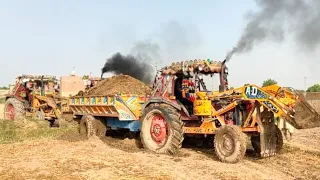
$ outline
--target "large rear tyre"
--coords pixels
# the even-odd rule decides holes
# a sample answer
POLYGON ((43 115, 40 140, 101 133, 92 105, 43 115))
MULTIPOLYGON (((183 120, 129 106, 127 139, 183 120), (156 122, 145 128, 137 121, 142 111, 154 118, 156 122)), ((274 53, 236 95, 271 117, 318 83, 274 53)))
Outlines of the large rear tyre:
POLYGON ((106 132, 107 130, 106 126, 103 122, 103 119, 96 119, 93 124, 94 128, 93 126, 96 136, 101 137, 102 137, 106 136, 106 132))
POLYGON ((86 137, 90 137, 96 135, 95 133, 94 124, 95 118, 91 115, 83 115, 80 121, 79 126, 79 132, 81 135, 85 135, 86 137))
POLYGON ((140 135, 142 146, 148 150, 152 151, 156 153, 169 154, 174 154, 181 148, 184 137, 183 132, 183 123, 181 120, 181 115, 176 109, 169 105, 163 104, 158 105, 152 104, 144 110, 141 120, 141 130, 140 135))
POLYGON ((25 108, 24 103, 14 98, 10 98, 6 100, 4 108, 4 118, 8 120, 16 120, 23 119, 25 116, 25 108))
POLYGON ((232 125, 225 125, 221 127, 220 127, 215 135, 214 142, 215 152, 220 161, 228 163, 236 163, 243 159, 244 156, 246 151, 246 138, 244 134, 242 132, 239 127, 232 125))
MULTIPOLYGON (((275 125, 276 135, 275 133, 276 137, 276 153, 279 153, 283 147, 283 136, 281 130, 278 128, 279 127, 275 125)), ((254 150, 259 156, 261 152, 260 139, 260 135, 256 136, 252 136, 251 139, 251 143, 254 150)))

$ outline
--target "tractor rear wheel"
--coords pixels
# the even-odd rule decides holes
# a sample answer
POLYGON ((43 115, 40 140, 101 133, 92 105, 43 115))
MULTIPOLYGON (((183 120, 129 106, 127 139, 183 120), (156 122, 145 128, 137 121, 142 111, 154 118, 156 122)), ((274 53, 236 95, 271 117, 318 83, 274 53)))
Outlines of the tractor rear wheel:
POLYGON ((141 128, 140 135, 142 146, 148 150, 158 153, 169 154, 173 154, 181 148, 184 137, 183 130, 183 124, 180 113, 173 107, 169 105, 165 104, 161 104, 157 106, 154 103, 144 110, 141 120, 141 128))
POLYGON ((10 98, 6 100, 4 108, 4 118, 8 120, 14 120, 23 119, 25 115, 25 108, 24 103, 14 98, 10 98))
POLYGON ((86 135, 84 136, 90 137, 95 135, 94 123, 95 119, 92 115, 83 115, 80 121, 79 126, 79 133, 82 135, 86 135))
MULTIPOLYGON (((281 150, 283 146, 283 136, 281 131, 278 127, 278 126, 275 125, 276 132, 275 136, 276 134, 276 153, 279 153, 281 150)), ((256 136, 252 136, 251 139, 251 143, 254 150, 259 156, 261 151, 260 140, 260 135, 256 136)))
POLYGON ((215 134, 214 143, 215 151, 220 161, 230 163, 236 163, 240 161, 244 156, 246 151, 246 138, 244 134, 242 132, 239 127, 232 125, 225 125, 217 129, 217 133, 215 134))

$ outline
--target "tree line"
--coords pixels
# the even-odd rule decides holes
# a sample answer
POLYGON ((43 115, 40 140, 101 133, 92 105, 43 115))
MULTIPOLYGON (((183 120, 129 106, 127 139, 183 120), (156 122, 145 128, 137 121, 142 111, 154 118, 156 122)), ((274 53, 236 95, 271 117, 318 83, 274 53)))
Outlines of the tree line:
MULTIPOLYGON (((264 87, 272 85, 277 84, 279 83, 275 80, 270 78, 268 79, 264 81, 263 80, 262 87, 264 87)), ((320 84, 315 84, 313 85, 309 87, 308 87, 306 92, 320 92, 320 84)), ((230 89, 234 89, 232 86, 230 89)), ((247 85, 246 83, 245 85, 247 85)))

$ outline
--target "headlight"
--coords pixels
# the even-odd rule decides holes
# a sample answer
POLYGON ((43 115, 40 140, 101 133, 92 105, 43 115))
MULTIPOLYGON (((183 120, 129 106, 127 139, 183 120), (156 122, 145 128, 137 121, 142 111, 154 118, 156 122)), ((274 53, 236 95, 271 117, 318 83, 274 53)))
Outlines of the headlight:
POLYGON ((202 67, 198 67, 199 71, 202 71, 204 69, 202 67))

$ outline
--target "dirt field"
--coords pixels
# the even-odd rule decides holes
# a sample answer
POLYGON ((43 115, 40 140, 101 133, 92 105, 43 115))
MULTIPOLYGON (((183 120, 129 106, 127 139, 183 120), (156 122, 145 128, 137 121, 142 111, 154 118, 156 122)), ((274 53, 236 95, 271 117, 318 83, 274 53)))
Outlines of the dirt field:
POLYGON ((320 128, 297 131, 292 142, 286 143, 282 152, 278 156, 265 159, 258 159, 249 145, 245 159, 241 162, 237 164, 227 164, 219 162, 212 150, 208 149, 184 148, 175 156, 162 155, 157 155, 145 151, 137 147, 134 140, 125 139, 123 140, 106 137, 101 139, 96 138, 86 139, 78 135, 77 132, 67 133, 52 140, 39 140, 27 141, 9 144, 0 144, 0 179, 79 179, 320 179, 320 150, 318 147, 320 143, 320 128))
MULTIPOLYGON (((296 130, 292 142, 286 142, 281 154, 275 157, 263 159, 258 159, 249 144, 245 159, 241 162, 237 164, 226 164, 219 161, 211 149, 183 148, 176 156, 161 155, 157 155, 138 148, 135 144, 135 141, 127 139, 123 140, 106 137, 101 139, 96 138, 86 139, 78 135, 76 131, 71 133, 69 132, 52 140, 30 140, 8 144, 0 144, 0 179, 4 180, 7 179, 75 179, 320 179, 320 128, 313 128, 315 129, 296 130)), ((0 120, 3 116, 3 104, 0 104, 0 120)))
POLYGON ((219 162, 213 153, 204 150, 184 149, 176 156, 156 155, 142 151, 136 148, 131 140, 113 140, 106 138, 102 140, 94 138, 86 141, 77 140, 72 142, 64 140, 38 141, 26 142, 7 145, 0 145, 1 154, 0 179, 109 179, 199 179, 300 179, 320 179, 320 153, 315 151, 306 151, 293 146, 286 145, 282 153, 276 157, 265 159, 256 159, 253 154, 252 151, 248 150, 247 156, 243 162, 236 164, 226 164, 219 162))

